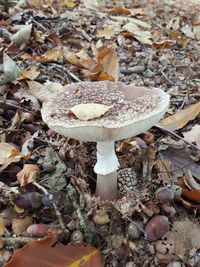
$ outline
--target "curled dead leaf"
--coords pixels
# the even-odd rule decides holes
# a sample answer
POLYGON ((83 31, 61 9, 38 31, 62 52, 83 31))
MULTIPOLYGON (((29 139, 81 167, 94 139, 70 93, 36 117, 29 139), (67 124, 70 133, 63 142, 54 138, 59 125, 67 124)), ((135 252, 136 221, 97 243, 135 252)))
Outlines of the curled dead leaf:
POLYGON ((195 104, 191 105, 187 108, 178 112, 173 115, 166 118, 162 120, 158 123, 157 124, 166 128, 170 130, 174 131, 181 128, 186 125, 189 121, 195 119, 195 117, 199 114, 200 110, 200 101, 195 104))
POLYGON ((1 144, 0 142, 0 163, 2 166, 0 167, 0 171, 4 170, 7 166, 14 162, 16 162, 20 161, 21 158, 25 158, 28 159, 28 155, 25 156, 21 155, 20 151, 19 151, 14 147, 11 145, 7 143, 2 142, 1 144))
POLYGON ((40 170, 38 166, 34 164, 24 164, 23 169, 18 173, 17 174, 17 178, 20 184, 20 186, 23 186, 29 183, 34 181, 39 178, 41 170, 40 172, 40 170))

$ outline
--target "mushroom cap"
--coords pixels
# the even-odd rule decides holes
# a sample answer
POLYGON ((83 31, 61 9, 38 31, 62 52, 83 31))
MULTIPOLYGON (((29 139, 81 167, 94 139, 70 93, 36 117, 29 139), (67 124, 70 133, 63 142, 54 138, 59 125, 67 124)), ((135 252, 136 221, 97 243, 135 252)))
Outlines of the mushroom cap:
POLYGON ((120 82, 101 81, 99 82, 81 82, 70 84, 64 87, 63 90, 44 103, 41 111, 43 120, 45 121, 50 128, 62 135, 84 141, 112 141, 119 140, 140 134, 151 127, 162 118, 169 104, 169 95, 164 92, 160 89, 154 88, 150 89, 143 87, 136 87, 132 85, 126 85, 120 82), (71 115, 70 114, 70 108, 79 104, 86 104, 88 103, 92 103, 108 105, 108 106, 113 105, 113 107, 102 116, 98 118, 86 121, 82 121, 71 115))

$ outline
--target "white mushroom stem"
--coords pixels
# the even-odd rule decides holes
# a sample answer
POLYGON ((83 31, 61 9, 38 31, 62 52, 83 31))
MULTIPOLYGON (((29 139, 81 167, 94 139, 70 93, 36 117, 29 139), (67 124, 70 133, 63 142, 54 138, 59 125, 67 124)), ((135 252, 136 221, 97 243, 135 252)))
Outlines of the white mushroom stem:
POLYGON ((97 162, 94 168, 94 170, 97 174, 97 176, 96 195, 101 197, 99 198, 103 199, 112 200, 117 198, 117 170, 119 166, 119 163, 116 154, 115 155, 114 141, 106 141, 104 142, 97 142, 97 162))

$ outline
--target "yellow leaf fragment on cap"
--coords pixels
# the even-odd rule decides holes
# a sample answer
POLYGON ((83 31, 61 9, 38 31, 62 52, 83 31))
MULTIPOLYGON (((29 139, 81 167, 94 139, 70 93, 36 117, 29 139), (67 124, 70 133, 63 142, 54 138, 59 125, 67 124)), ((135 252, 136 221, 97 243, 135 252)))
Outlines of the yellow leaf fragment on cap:
POLYGON ((80 104, 73 106, 70 110, 70 112, 74 114, 79 120, 86 121, 94 119, 99 118, 102 116, 113 107, 113 105, 109 106, 101 104, 92 103, 89 103, 85 104, 80 104))

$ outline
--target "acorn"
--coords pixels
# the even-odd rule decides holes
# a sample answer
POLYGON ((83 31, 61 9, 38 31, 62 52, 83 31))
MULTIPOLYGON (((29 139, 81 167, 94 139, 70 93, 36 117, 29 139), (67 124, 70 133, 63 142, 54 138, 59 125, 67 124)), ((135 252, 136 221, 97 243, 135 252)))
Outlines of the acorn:
POLYGON ((34 118, 34 115, 28 112, 24 112, 26 113, 23 113, 24 119, 26 123, 30 123, 33 122, 34 118))
POLYGON ((71 242, 78 244, 76 243, 82 243, 84 239, 84 236, 82 232, 78 230, 77 230, 73 232, 71 236, 71 242))
POLYGON ((180 197, 182 194, 182 188, 178 185, 174 185, 176 184, 172 185, 171 184, 170 188, 174 194, 174 197, 175 199, 180 197))
POLYGON ((144 231, 145 232, 145 236, 149 241, 153 241, 157 240, 163 236, 163 235, 169 231, 170 227, 170 223, 167 217, 159 215, 153 217, 147 224, 144 231))
POLYGON ((161 187, 163 188, 159 188, 156 192, 155 195, 156 193, 156 199, 160 202, 162 203, 171 202, 174 200, 174 193, 170 188, 166 187, 161 187))

